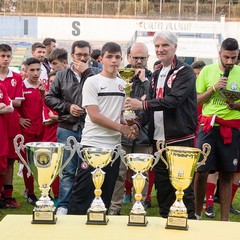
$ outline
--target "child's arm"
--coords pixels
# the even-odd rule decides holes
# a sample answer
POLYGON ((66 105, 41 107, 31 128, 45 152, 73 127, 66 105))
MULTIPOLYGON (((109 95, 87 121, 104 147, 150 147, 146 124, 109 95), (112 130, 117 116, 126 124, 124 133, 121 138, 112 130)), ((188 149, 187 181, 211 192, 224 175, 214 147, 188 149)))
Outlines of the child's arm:
POLYGON ((0 114, 8 114, 13 112, 14 110, 15 109, 11 106, 7 106, 4 104, 5 105, 4 107, 1 103, 0 110, 0 114))
POLYGON ((6 108, 6 104, 2 103, 0 103, 0 109, 4 108, 5 106, 6 108))
POLYGON ((88 114, 92 122, 100 125, 106 128, 117 131, 121 133, 126 137, 131 139, 135 139, 137 134, 134 128, 130 126, 119 123, 116 122, 108 118, 101 114, 97 105, 87 105, 86 108, 88 114))
POLYGON ((56 123, 57 121, 58 123, 58 115, 55 115, 50 109, 48 113, 49 118, 45 121, 43 121, 43 125, 46 126, 50 126, 56 123))

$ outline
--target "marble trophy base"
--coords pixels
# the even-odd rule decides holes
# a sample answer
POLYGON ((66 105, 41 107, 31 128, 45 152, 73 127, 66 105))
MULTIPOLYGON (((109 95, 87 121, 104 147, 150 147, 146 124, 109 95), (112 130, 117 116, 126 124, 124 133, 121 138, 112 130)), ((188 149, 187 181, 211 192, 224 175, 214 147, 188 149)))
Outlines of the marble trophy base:
POLYGON ((127 225, 130 226, 141 226, 146 227, 148 223, 146 216, 146 213, 137 214, 131 213, 129 215, 129 220, 127 225))
POLYGON ((86 224, 91 225, 107 225, 107 224, 109 220, 106 214, 107 211, 106 210, 100 211, 94 211, 89 209, 87 213, 87 220, 86 224))
POLYGON ((56 209, 54 206, 52 209, 48 210, 42 210, 38 207, 35 207, 33 210, 33 218, 31 223, 34 224, 56 224, 57 219, 56 214, 56 209))
POLYGON ((168 229, 185 230, 188 230, 187 217, 170 216, 168 216, 166 226, 165 228, 168 229))

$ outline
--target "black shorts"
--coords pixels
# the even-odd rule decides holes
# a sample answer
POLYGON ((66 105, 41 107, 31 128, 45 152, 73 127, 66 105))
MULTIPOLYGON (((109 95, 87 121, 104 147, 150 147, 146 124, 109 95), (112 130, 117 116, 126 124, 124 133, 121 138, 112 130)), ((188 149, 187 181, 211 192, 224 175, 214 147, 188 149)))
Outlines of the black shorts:
MULTIPOLYGON (((240 134, 238 129, 232 128, 232 142, 228 144, 224 144, 222 137, 220 134, 220 127, 214 127, 208 132, 203 132, 203 127, 200 127, 197 133, 197 139, 196 144, 198 148, 202 149, 202 145, 205 143, 209 143, 211 146, 211 151, 204 165, 203 165, 196 170, 199 172, 213 172, 217 171, 236 172, 237 168, 239 156, 240 142, 240 134)), ((199 160, 200 162, 202 159, 202 155, 199 160)))

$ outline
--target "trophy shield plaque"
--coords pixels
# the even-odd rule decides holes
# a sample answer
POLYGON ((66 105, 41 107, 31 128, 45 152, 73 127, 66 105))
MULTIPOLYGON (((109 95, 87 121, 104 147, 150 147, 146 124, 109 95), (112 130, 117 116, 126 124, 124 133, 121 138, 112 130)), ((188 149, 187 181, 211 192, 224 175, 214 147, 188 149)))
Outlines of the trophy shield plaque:
POLYGON ((233 103, 240 99, 240 93, 239 91, 235 91, 224 89, 220 89, 219 92, 220 96, 224 99, 223 100, 229 103, 233 103))
MULTIPOLYGON (((135 69, 133 68, 119 68, 118 72, 119 72, 120 77, 126 82, 126 84, 124 88, 126 96, 126 97, 130 97, 131 87, 131 81, 133 77, 135 74, 135 69)), ((124 113, 124 118, 127 120, 132 120, 136 119, 136 115, 134 111, 130 110, 125 110, 124 113)))
POLYGON ((90 207, 87 212, 87 220, 86 224, 93 225, 107 225, 107 224, 109 220, 106 214, 107 210, 103 201, 101 197, 102 192, 101 187, 104 181, 105 176, 105 172, 101 169, 106 166, 111 162, 113 164, 115 160, 119 157, 119 149, 101 148, 87 147, 80 150, 78 152, 79 156, 82 160, 86 162, 95 169, 92 173, 92 178, 95 189, 94 191, 95 197, 90 207))
POLYGON ((195 172, 197 168, 204 164, 211 150, 211 146, 206 143, 202 145, 203 151, 197 148, 178 146, 168 146, 164 147, 164 143, 161 141, 157 141, 157 148, 161 159, 165 164, 169 172, 169 176, 171 183, 176 190, 176 199, 172 206, 170 207, 170 211, 168 215, 166 227, 168 229, 188 230, 187 218, 188 218, 187 210, 183 202, 184 190, 189 187, 192 181, 195 172), (201 154, 203 155, 203 160, 200 162, 198 162, 201 154), (164 151, 166 151, 166 160, 163 156, 164 151))
POLYGON ((64 165, 66 166, 70 161, 77 150, 78 144, 74 137, 69 137, 67 140, 67 145, 61 143, 53 142, 30 142, 23 145, 24 141, 24 137, 19 134, 14 139, 14 144, 15 150, 20 159, 27 169, 28 171, 28 177, 32 172, 33 178, 37 181, 39 188, 41 192, 41 196, 37 202, 33 210, 33 215, 32 224, 55 224, 57 220, 56 215, 56 208, 53 202, 49 196, 49 192, 51 185, 57 176, 63 169, 62 163, 64 151, 66 150, 70 150, 70 156, 66 161, 64 165), (21 150, 26 152, 26 161, 21 154, 21 150))
POLYGON ((147 171, 155 166, 159 159, 159 154, 157 153, 156 152, 155 157, 152 155, 148 154, 136 153, 131 153, 133 154, 128 154, 125 156, 121 158, 121 159, 125 165, 136 173, 132 178, 133 178, 133 184, 135 191, 135 200, 136 200, 129 214, 129 217, 128 226, 146 226, 148 222, 146 218, 146 212, 141 202, 142 198, 142 191, 144 187, 146 179, 146 178, 143 174, 143 172, 147 171))

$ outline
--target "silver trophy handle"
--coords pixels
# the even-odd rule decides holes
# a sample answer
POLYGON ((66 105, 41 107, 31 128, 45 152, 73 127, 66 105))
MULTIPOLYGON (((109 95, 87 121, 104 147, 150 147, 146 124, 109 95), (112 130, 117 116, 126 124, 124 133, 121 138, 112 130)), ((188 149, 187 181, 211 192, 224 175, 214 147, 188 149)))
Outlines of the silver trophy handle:
POLYGON ((19 158, 23 164, 27 169, 27 176, 28 178, 31 174, 31 171, 29 166, 28 164, 22 156, 21 153, 21 149, 23 152, 26 147, 23 143, 24 143, 24 139, 23 135, 19 134, 17 135, 16 135, 13 142, 14 144, 15 151, 17 154, 19 158), (19 146, 18 144, 19 141, 19 146), (19 140, 20 138, 20 142, 19 140))
POLYGON ((127 156, 125 155, 124 154, 121 158, 122 161, 128 170, 129 167, 126 160, 127 156))
POLYGON ((115 148, 113 152, 114 156, 112 160, 111 161, 111 167, 115 161, 116 161, 119 156, 120 156, 121 159, 121 154, 123 154, 122 151, 123 151, 120 144, 118 144, 115 148))
POLYGON ((82 154, 84 149, 83 149, 81 144, 79 144, 77 149, 77 153, 79 157, 82 161, 86 162, 88 161, 84 158, 83 154, 82 154))
POLYGON ((161 159, 165 164, 166 165, 166 169, 170 168, 169 167, 168 163, 167 162, 162 155, 164 154, 162 153, 166 150, 165 143, 164 141, 158 140, 156 144, 157 149, 161 159))
POLYGON ((160 153, 159 152, 155 152, 154 155, 154 162, 151 167, 151 171, 153 169, 156 164, 157 164, 160 159, 160 153))
POLYGON ((80 144, 77 141, 75 137, 71 136, 70 135, 67 139, 66 146, 65 145, 65 150, 69 150, 70 152, 70 154, 68 158, 61 167, 59 173, 59 177, 62 178, 62 172, 65 167, 66 167, 73 157, 78 148, 80 144), (73 147, 71 143, 73 142, 73 147))

